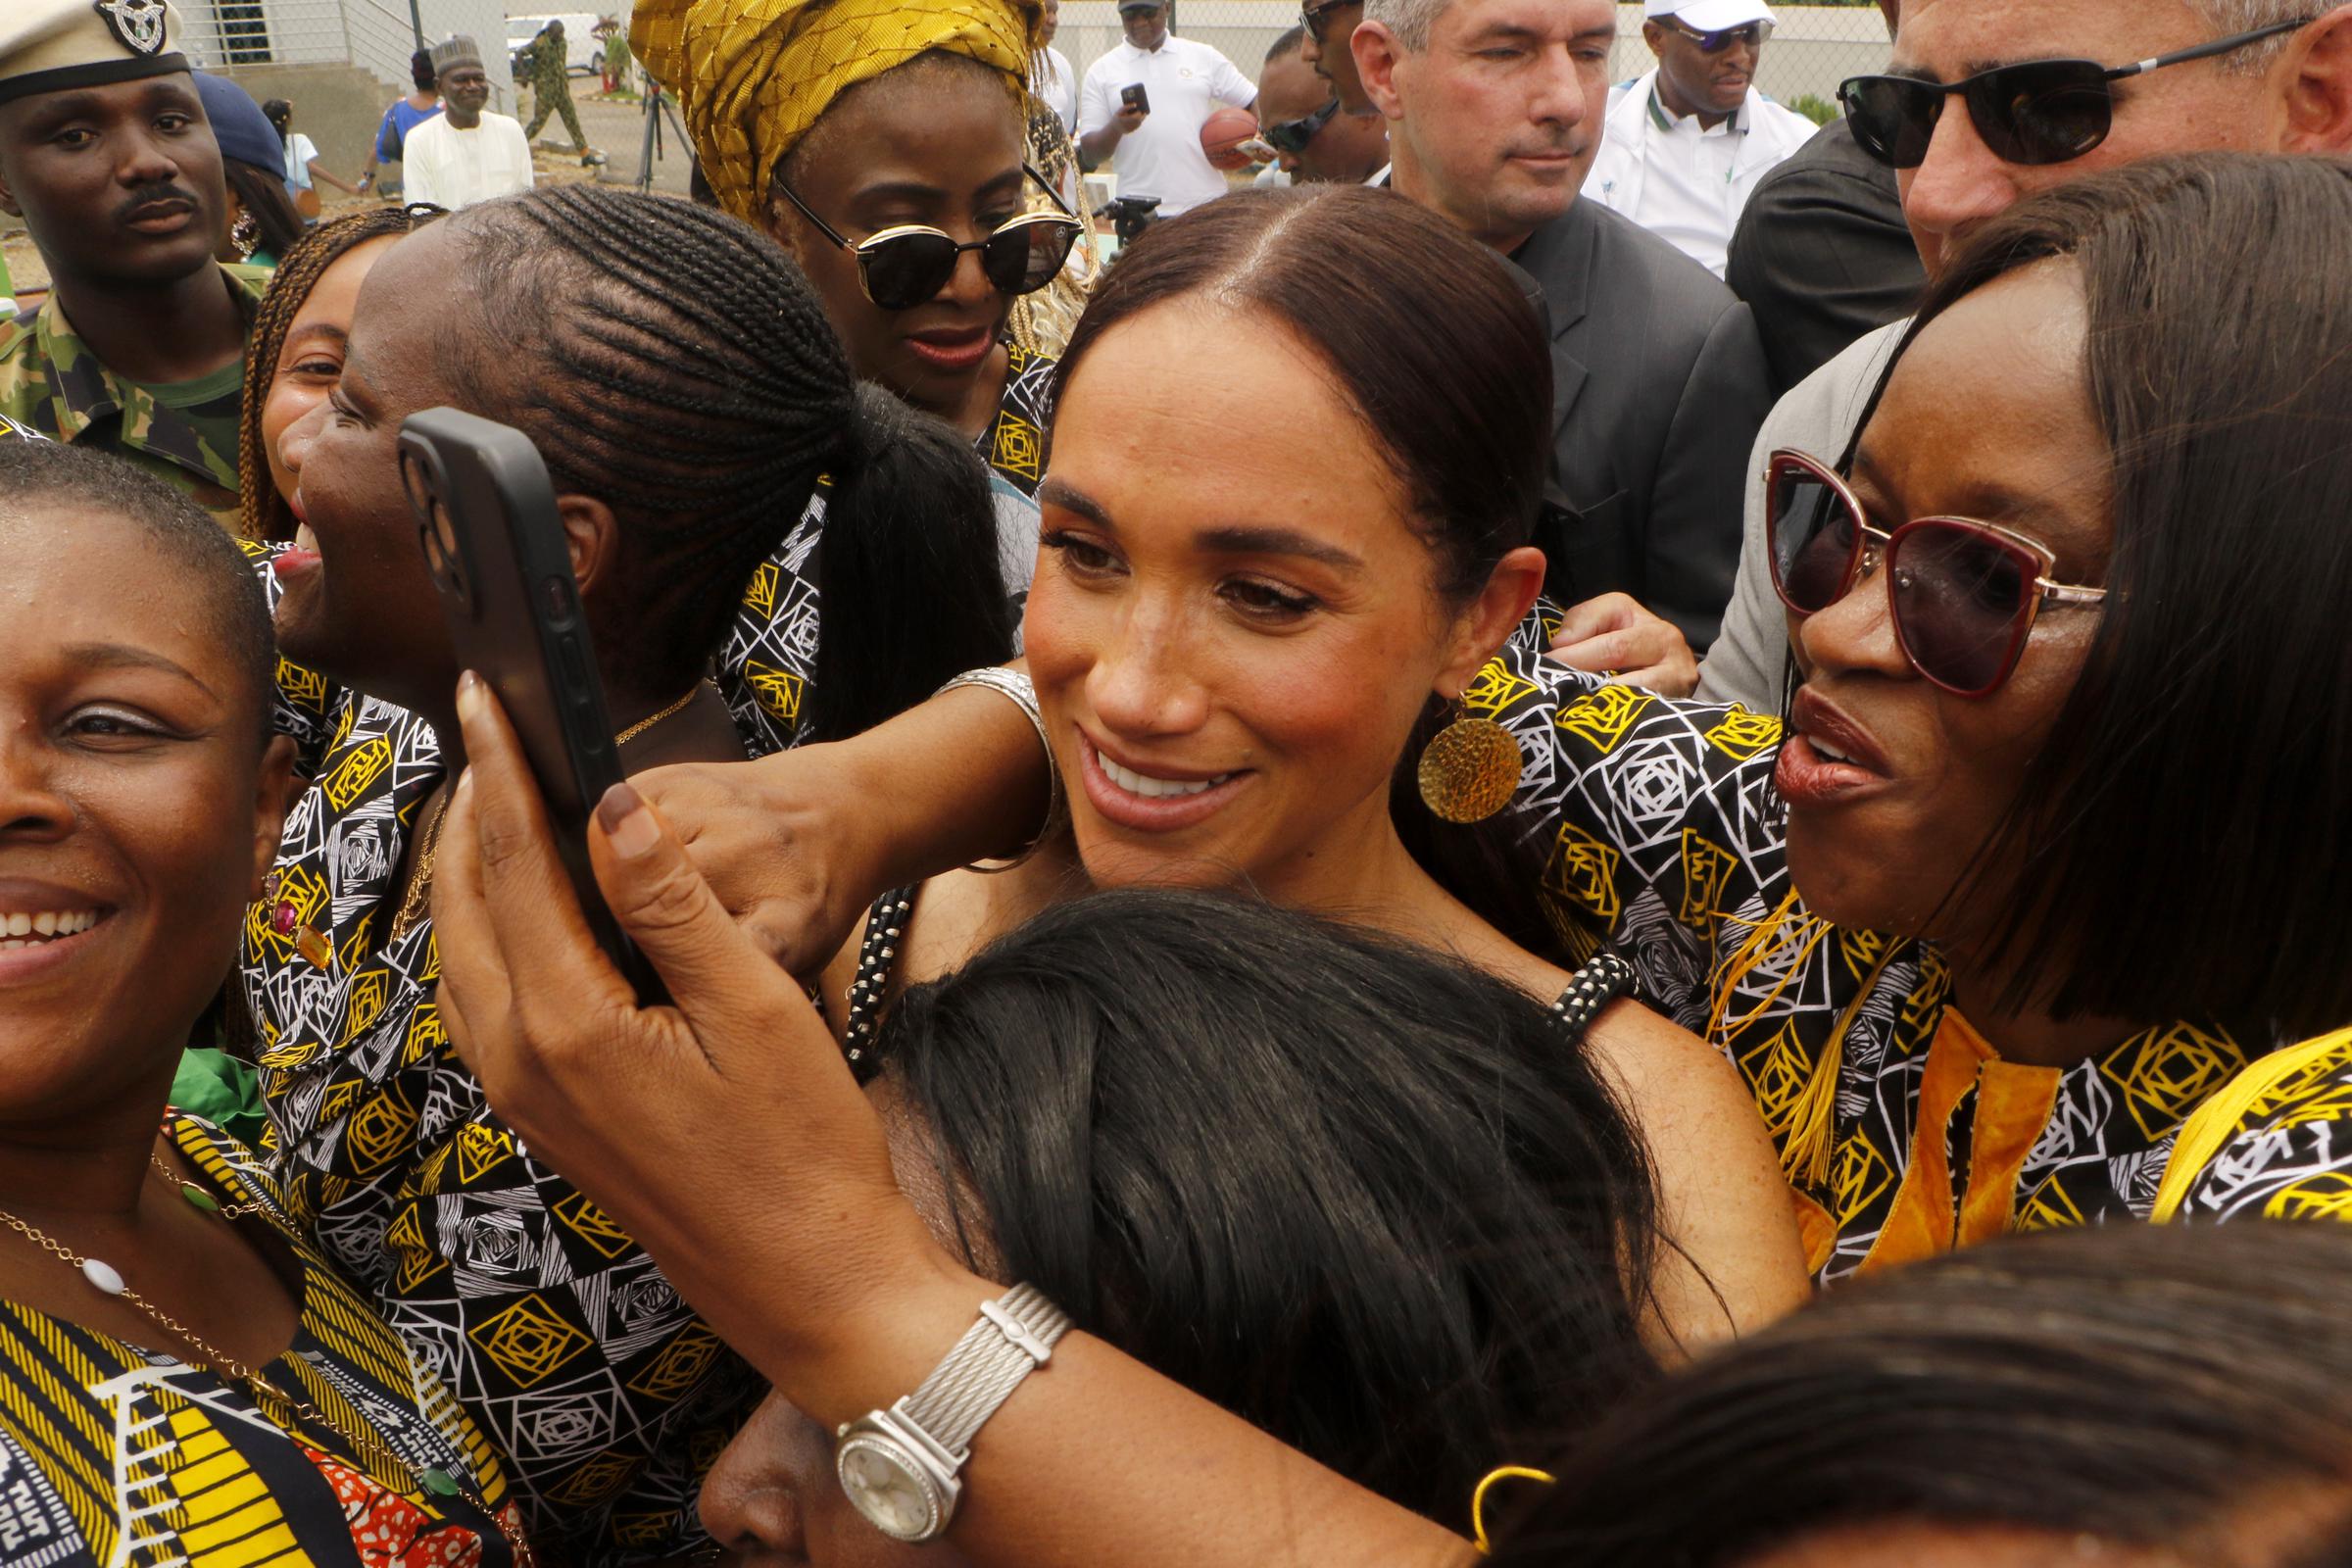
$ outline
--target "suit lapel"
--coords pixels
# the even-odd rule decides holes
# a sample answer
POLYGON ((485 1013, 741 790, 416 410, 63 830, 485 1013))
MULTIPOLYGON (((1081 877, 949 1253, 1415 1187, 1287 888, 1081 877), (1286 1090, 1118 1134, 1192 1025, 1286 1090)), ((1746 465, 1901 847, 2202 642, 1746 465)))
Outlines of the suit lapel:
POLYGON ((1600 228, 1592 216, 1594 204, 1579 199, 1560 217, 1535 232, 1514 260, 1540 286, 1550 326, 1554 386, 1555 441, 1565 427, 1589 378, 1588 368, 1567 344, 1570 334, 1584 322, 1590 311, 1590 287, 1596 261, 1600 228))

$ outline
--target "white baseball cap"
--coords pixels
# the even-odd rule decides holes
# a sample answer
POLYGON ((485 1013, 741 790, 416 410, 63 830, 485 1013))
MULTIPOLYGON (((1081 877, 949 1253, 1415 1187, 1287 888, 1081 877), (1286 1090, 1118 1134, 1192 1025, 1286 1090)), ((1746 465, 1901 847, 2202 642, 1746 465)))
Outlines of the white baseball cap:
POLYGON ((1717 32, 1757 23, 1773 25, 1778 21, 1764 0, 1644 0, 1644 16, 1648 19, 1674 17, 1692 29, 1701 32, 1717 32))

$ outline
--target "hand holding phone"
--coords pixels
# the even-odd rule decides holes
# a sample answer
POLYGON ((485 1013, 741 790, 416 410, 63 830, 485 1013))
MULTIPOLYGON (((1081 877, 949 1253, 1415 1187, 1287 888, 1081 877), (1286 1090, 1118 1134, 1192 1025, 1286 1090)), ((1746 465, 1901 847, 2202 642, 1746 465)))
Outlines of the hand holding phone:
POLYGON ((491 688, 512 723, 547 808, 558 849, 596 941, 645 1001, 662 996, 659 980, 607 911, 586 852, 588 818, 605 792, 623 775, 550 475, 531 440, 513 428, 450 408, 412 414, 402 424, 398 445, 401 471, 460 666, 473 670, 491 688))
POLYGON ((1147 89, 1142 83, 1133 83, 1122 88, 1120 92, 1121 109, 1115 119, 1123 130, 1134 130, 1151 112, 1147 89))

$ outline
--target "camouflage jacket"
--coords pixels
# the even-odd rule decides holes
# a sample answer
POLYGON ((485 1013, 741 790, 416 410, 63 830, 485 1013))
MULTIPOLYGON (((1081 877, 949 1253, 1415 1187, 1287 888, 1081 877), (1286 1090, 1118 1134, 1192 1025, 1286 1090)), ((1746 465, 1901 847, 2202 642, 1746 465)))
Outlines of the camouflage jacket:
POLYGON ((525 73, 534 93, 553 94, 568 94, 568 39, 542 33, 526 47, 525 73))
MULTIPOLYGON (((237 452, 219 451, 176 412, 160 405, 148 388, 121 378, 96 360, 73 330, 54 292, 38 309, 0 320, 0 416, 59 441, 87 443, 123 456, 186 492, 232 534, 240 526, 237 452)), ((269 269, 247 266, 221 267, 250 321, 271 274, 269 269)))

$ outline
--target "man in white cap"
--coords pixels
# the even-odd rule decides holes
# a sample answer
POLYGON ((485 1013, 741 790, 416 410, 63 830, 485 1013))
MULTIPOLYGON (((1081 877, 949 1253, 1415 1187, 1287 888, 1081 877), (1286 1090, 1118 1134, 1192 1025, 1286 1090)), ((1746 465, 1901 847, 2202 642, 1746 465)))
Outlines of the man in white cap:
POLYGON ((1251 109, 1258 90, 1225 55, 1209 45, 1171 35, 1168 0, 1121 0, 1118 9, 1124 39, 1092 62, 1080 89, 1078 145, 1088 169, 1111 161, 1122 196, 1158 198, 1157 218, 1171 218, 1226 193, 1229 185, 1201 149, 1200 134, 1209 116, 1221 107, 1251 109))
POLYGON ((1754 85, 1755 72, 1776 19, 1762 0, 1645 0, 1643 37, 1658 61, 1656 69, 1611 91, 1600 151, 1583 188, 1584 196, 1631 218, 1723 277, 1732 234, 1749 196, 1766 172, 1803 147, 1817 129, 1811 121, 1766 98, 1754 85))
POLYGON ((479 48, 470 36, 457 35, 433 47, 431 55, 444 107, 443 114, 415 127, 404 146, 405 198, 411 202, 427 202, 455 210, 533 187, 534 175, 528 139, 519 121, 488 109, 490 82, 479 48))
POLYGON ((112 451, 183 490, 232 531, 238 520, 238 439, 245 342, 268 272, 214 261, 227 224, 221 157, 178 41, 178 18, 167 0, 0 0, 0 210, 23 219, 52 277, 49 297, 37 310, 0 317, 0 416, 58 440, 112 451))

